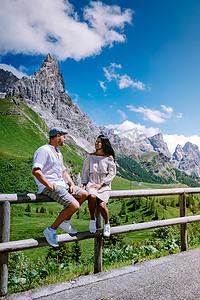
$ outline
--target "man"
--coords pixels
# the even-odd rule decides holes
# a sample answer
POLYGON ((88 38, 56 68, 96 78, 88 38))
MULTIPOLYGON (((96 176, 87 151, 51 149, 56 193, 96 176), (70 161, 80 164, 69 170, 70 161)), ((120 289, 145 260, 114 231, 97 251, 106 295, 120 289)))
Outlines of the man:
POLYGON ((59 146, 63 146, 65 139, 66 130, 59 127, 54 127, 50 129, 49 134, 50 142, 36 150, 33 160, 33 168, 32 173, 34 176, 40 192, 52 198, 56 201, 61 204, 65 207, 60 213, 52 225, 44 230, 43 233, 48 243, 56 248, 58 245, 56 238, 56 229, 59 227, 69 233, 74 234, 78 232, 71 226, 70 220, 71 216, 77 211, 82 203, 87 199, 88 193, 84 190, 74 185, 72 180, 66 171, 66 169, 63 163, 63 157, 58 147, 59 146))

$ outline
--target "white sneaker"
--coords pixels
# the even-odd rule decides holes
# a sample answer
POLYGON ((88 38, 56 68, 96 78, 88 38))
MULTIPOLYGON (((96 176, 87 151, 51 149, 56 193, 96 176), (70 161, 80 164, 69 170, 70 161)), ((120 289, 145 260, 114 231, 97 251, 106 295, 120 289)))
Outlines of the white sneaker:
POLYGON ((56 239, 57 235, 56 235, 55 231, 53 231, 48 228, 46 228, 43 232, 44 235, 47 241, 50 245, 54 247, 58 247, 59 246, 56 239))
POLYGON ((96 231, 96 218, 95 216, 95 220, 90 220, 89 230, 91 233, 95 233, 96 231))
POLYGON ((105 237, 109 237, 110 235, 110 224, 106 224, 104 225, 103 236, 105 237))
POLYGON ((68 221, 63 221, 58 227, 71 234, 76 234, 78 231, 72 227, 71 223, 68 221))

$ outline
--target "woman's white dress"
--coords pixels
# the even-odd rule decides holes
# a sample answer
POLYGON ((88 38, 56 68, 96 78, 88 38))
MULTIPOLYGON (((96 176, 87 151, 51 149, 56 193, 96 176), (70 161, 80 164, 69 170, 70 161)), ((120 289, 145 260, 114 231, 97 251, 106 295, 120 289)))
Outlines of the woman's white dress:
POLYGON ((111 183, 116 174, 116 166, 113 158, 112 157, 104 156, 98 156, 93 154, 89 154, 91 155, 88 155, 84 162, 81 179, 82 183, 86 185, 86 190, 87 190, 89 194, 93 194, 97 196, 98 198, 107 203, 110 195, 111 185, 111 183), (95 183, 97 184, 103 182, 104 182, 104 186, 99 189, 91 188, 90 186, 95 183))

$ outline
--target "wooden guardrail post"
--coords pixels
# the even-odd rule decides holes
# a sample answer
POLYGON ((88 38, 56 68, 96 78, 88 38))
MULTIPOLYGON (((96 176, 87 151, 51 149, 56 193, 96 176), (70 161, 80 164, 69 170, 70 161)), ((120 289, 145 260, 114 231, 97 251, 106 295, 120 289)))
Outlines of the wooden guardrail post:
MULTIPOLYGON (((188 246, 187 243, 187 224, 185 223, 186 224, 181 224, 181 251, 187 251, 188 246)), ((184 194, 181 194, 179 199, 180 213, 180 217, 186 217, 186 193, 182 193, 184 194)))
MULTIPOLYGON (((94 239, 94 273, 102 272, 102 239, 102 235, 99 235, 98 237, 94 239)), ((96 206, 96 211, 97 225, 97 229, 100 228, 102 228, 103 224, 103 219, 99 211, 98 206, 96 206)))
MULTIPOLYGON (((10 202, 8 201, 6 201, 1 204, 0 205, 0 241, 1 243, 10 241, 9 240, 10 232, 10 202)), ((0 296, 6 295, 7 293, 8 273, 8 252, 5 252, 0 254, 0 296)))

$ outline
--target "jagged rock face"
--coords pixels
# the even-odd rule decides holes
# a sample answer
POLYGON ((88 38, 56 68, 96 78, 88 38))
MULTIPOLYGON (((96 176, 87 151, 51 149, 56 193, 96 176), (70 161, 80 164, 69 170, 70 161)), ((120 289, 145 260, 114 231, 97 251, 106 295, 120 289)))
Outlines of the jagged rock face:
POLYGON ((145 168, 148 171, 152 171, 155 175, 159 175, 165 178, 170 178, 170 177, 174 180, 176 180, 176 175, 172 165, 170 161, 170 158, 166 156, 162 153, 152 153, 151 157, 149 154, 149 157, 145 155, 145 159, 141 160, 142 156, 140 158, 141 161, 139 162, 141 166, 145 168))
POLYGON ((2 93, 4 93, 8 92, 9 89, 15 82, 19 80, 20 79, 16 77, 12 72, 6 71, 2 69, 0 69, 0 92, 2 93))
POLYGON ((59 69, 57 61, 54 57, 48 54, 46 60, 43 61, 40 70, 36 71, 35 74, 29 77, 24 76, 23 78, 14 84, 7 94, 10 96, 14 96, 20 94, 22 95, 25 101, 30 102, 36 103, 42 105, 47 109, 49 109, 54 113, 56 108, 60 103, 64 103, 70 106, 72 105, 72 99, 67 95, 65 91, 65 87, 63 77, 59 69))
POLYGON ((200 152, 197 145, 195 145, 189 142, 187 142, 184 146, 183 148, 179 145, 178 144, 173 155, 171 161, 175 168, 177 168, 182 171, 183 171, 189 175, 192 175, 196 177, 200 177, 200 152))
POLYGON ((176 147, 176 148, 171 159, 171 161, 174 167, 177 168, 178 168, 180 162, 184 155, 184 152, 182 146, 178 144, 176 147))
POLYGON ((162 133, 159 133, 153 136, 148 138, 148 139, 153 147, 155 152, 159 153, 163 153, 166 156, 170 158, 171 156, 171 155, 168 148, 167 144, 164 142, 162 133))
POLYGON ((140 139, 136 141, 135 142, 135 146, 139 151, 146 152, 153 152, 155 151, 154 148, 151 143, 149 139, 147 138, 143 138, 145 139, 140 139))
POLYGON ((173 155, 174 160, 180 161, 182 158, 184 154, 184 152, 182 146, 178 144, 173 155))
POLYGON ((190 154, 188 153, 192 153, 199 158, 200 157, 200 153, 197 145, 193 144, 189 142, 188 142, 184 145, 183 150, 184 152, 190 154))

